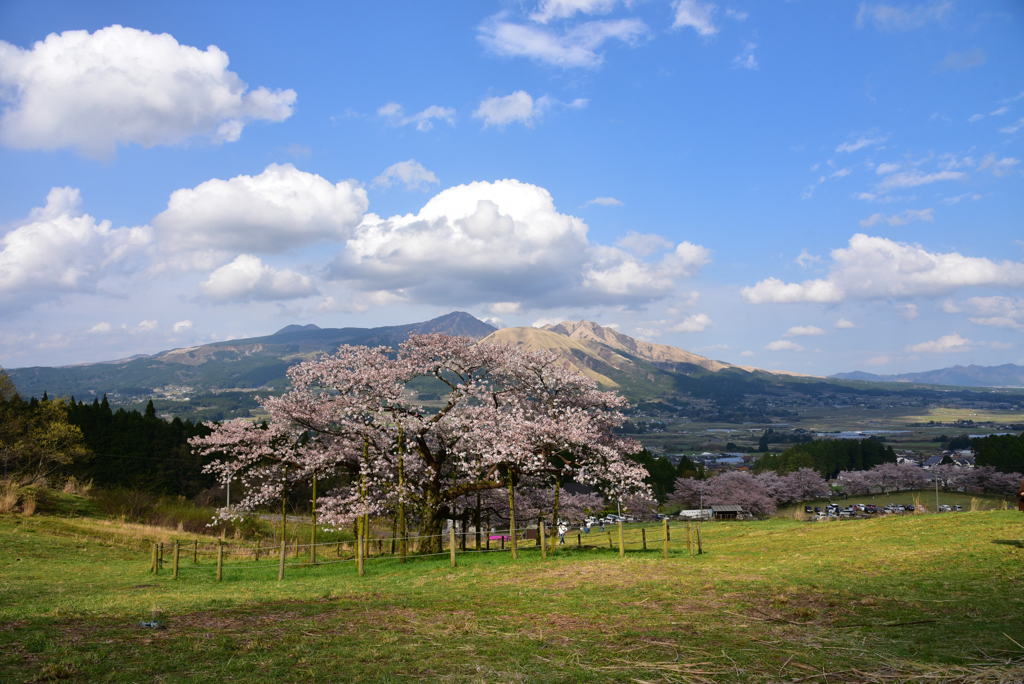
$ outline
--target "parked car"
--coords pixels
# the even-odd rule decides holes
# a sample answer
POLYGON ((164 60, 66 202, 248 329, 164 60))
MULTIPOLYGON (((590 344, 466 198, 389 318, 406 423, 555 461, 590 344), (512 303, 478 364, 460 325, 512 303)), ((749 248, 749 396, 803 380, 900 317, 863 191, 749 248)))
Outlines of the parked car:
POLYGON ((815 512, 814 508, 810 506, 805 506, 805 513, 807 514, 811 514, 815 512))
POLYGON ((962 510, 963 510, 961 505, 953 505, 953 507, 952 507, 954 512, 962 512, 962 510))

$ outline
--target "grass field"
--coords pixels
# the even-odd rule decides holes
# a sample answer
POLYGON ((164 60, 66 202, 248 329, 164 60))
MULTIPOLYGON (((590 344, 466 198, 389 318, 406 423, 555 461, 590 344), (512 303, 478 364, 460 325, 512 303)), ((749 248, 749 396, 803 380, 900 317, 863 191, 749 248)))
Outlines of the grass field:
POLYGON ((158 531, 67 517, 0 517, 0 681, 236 681, 697 682, 1022 681, 1024 666, 1024 515, 1013 510, 810 524, 784 520, 703 525, 705 555, 689 557, 678 525, 668 561, 657 551, 628 553, 623 560, 612 550, 563 550, 543 561, 534 547, 514 562, 505 554, 461 555, 454 570, 446 558, 369 562, 366 576, 359 579, 352 564, 290 569, 285 581, 278 583, 275 568, 251 571, 228 569, 219 584, 208 561, 199 571, 184 564, 180 579, 148 574, 149 555, 141 539, 158 531), (158 631, 137 626, 155 615, 167 625, 158 631))

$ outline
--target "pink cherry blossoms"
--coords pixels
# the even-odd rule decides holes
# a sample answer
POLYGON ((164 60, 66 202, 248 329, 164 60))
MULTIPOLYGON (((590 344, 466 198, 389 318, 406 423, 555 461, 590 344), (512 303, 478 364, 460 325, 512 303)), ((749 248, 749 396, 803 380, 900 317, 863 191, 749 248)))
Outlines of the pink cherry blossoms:
MULTIPOLYGON (((624 456, 639 449, 636 443, 613 436, 612 429, 623 423, 621 396, 599 391, 593 381, 567 368, 554 354, 474 343, 471 338, 433 334, 412 336, 397 349, 344 346, 335 354, 295 365, 288 372, 292 388, 282 396, 260 399, 270 417, 266 430, 241 420, 213 426, 211 436, 191 440, 194 448, 204 453, 225 455, 207 467, 222 480, 241 479, 246 492, 237 509, 240 513, 279 501, 295 483, 318 479, 335 483, 331 492, 317 500, 317 513, 322 523, 338 527, 366 515, 395 515, 403 526, 409 510, 418 514, 421 536, 440 535, 443 520, 471 517, 479 528, 481 496, 499 488, 514 496, 509 484, 551 490, 551 514, 556 518, 561 482, 572 480, 596 487, 612 499, 648 493, 642 481, 648 472, 624 456), (425 381, 445 389, 440 408, 431 410, 417 405, 409 385, 422 386, 425 381)), ((420 548, 429 553, 433 545, 429 540, 420 548)))

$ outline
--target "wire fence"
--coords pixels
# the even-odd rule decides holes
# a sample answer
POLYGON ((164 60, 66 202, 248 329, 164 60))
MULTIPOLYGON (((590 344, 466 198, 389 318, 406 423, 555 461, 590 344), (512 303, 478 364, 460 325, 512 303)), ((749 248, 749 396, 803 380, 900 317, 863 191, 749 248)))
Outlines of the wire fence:
POLYGON ((359 536, 356 540, 312 543, 282 540, 276 544, 192 540, 152 544, 150 571, 154 574, 170 571, 174 578, 187 574, 216 572, 216 580, 223 580, 224 572, 247 571, 277 568, 279 581, 285 579, 287 569, 316 567, 351 563, 357 566, 359 576, 365 573, 365 564, 383 560, 403 562, 448 555, 452 567, 456 567, 458 557, 485 554, 508 554, 515 559, 519 553, 539 554, 542 558, 569 550, 617 549, 621 558, 628 553, 660 551, 665 559, 672 553, 672 533, 681 537, 676 544, 684 543, 690 557, 704 553, 700 522, 671 526, 665 520, 661 525, 650 526, 621 524, 600 528, 575 528, 551 532, 543 525, 517 530, 457 531, 453 528, 440 535, 382 536, 359 536))

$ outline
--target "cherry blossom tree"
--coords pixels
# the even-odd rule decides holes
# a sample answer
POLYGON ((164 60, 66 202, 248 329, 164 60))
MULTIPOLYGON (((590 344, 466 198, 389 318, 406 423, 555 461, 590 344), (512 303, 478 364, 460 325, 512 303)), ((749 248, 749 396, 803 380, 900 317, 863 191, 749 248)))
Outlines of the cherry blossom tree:
POLYGON ((745 511, 759 517, 769 516, 777 510, 776 502, 762 482, 754 478, 748 471, 726 471, 703 481, 690 480, 686 478, 676 479, 676 490, 669 498, 673 501, 688 506, 699 505, 699 497, 703 488, 702 497, 704 506, 720 504, 734 504, 742 506, 745 511))
POLYGON ((223 478, 245 472, 252 481, 278 483, 254 488, 239 508, 247 509, 276 500, 289 482, 344 468, 352 473, 351 483, 321 499, 323 522, 341 526, 361 517, 395 512, 404 531, 406 505, 419 509, 422 552, 440 551, 442 522, 458 516, 458 503, 478 494, 504 487, 509 496, 510 525, 515 526, 515 486, 521 478, 554 478, 555 507, 560 494, 559 479, 570 471, 576 481, 600 487, 608 496, 619 497, 645 490, 646 471, 624 458, 636 445, 614 437, 611 430, 623 422, 620 397, 597 391, 595 383, 558 365, 552 355, 513 348, 475 344, 471 338, 412 334, 394 355, 386 348, 344 346, 335 354, 299 364, 288 370, 292 388, 281 396, 260 400, 270 415, 268 430, 277 440, 235 423, 212 427, 215 434, 192 443, 198 448, 230 454, 235 460, 218 461, 209 468, 223 478), (406 385, 419 379, 441 384, 448 390, 438 411, 414 405, 406 385))

